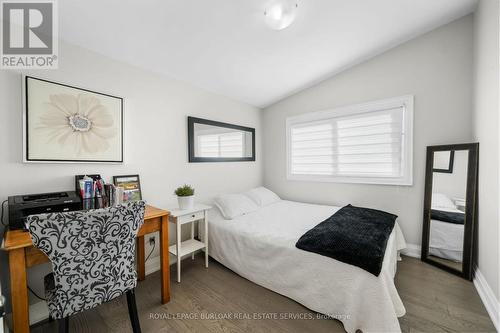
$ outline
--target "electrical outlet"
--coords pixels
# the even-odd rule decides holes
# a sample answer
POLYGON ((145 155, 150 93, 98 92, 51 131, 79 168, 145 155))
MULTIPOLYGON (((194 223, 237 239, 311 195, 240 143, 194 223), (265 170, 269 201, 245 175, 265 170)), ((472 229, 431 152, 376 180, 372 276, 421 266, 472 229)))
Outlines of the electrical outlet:
POLYGON ((155 237, 149 237, 149 245, 151 246, 155 245, 155 237))

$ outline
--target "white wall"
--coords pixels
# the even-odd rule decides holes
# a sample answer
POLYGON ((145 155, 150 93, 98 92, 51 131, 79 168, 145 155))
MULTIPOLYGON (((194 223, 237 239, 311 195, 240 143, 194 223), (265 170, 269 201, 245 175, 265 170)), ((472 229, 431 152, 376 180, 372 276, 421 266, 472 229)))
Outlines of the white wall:
MULTIPOLYGON (((177 202, 172 192, 176 186, 188 183, 195 187, 198 200, 205 201, 218 193, 244 190, 262 184, 261 113, 259 109, 205 91, 181 82, 173 80, 120 63, 95 53, 74 46, 60 44, 60 66, 59 70, 35 71, 31 75, 97 91, 124 97, 124 108, 125 164, 22 164, 22 130, 21 77, 19 73, 4 70, 0 71, 0 171, 2 178, 0 189, 0 201, 5 200, 9 195, 68 190, 74 188, 74 174, 101 173, 108 181, 113 175, 128 174, 140 174, 144 198, 151 204, 162 208, 175 207, 177 202), (209 163, 187 163, 187 119, 188 115, 233 123, 256 128, 256 162, 209 163)), ((47 272, 47 267, 31 269, 29 276, 30 284, 43 295, 42 274, 47 272)), ((5 294, 8 290, 9 283, 6 256, 0 252, 0 273, 5 294)), ((175 239, 171 231, 171 243, 175 239)))
POLYGON ((499 273, 499 177, 499 60, 499 0, 480 0, 474 19, 474 108, 473 130, 474 140, 479 141, 479 233, 478 266, 496 297, 497 305, 500 298, 499 273))
POLYGON ((422 227, 424 186, 425 154, 428 145, 470 142, 472 138, 471 122, 472 118, 472 16, 467 16, 397 47, 366 62, 345 71, 315 86, 283 100, 263 111, 264 143, 264 184, 284 198, 300 201, 338 205, 352 204, 378 208, 397 214, 407 240, 410 244, 420 244, 422 227), (415 95, 414 146, 414 186, 394 186, 286 181, 286 154, 285 121, 286 117, 303 113, 404 95, 411 94, 415 95))

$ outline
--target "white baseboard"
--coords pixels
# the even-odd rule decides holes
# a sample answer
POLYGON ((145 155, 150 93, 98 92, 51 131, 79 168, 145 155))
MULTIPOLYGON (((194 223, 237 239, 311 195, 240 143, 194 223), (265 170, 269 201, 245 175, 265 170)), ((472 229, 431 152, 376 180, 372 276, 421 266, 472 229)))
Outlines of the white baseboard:
POLYGON ((402 254, 410 257, 419 258, 421 257, 421 247, 420 245, 410 244, 408 243, 406 248, 402 250, 401 251, 402 254))
POLYGON ((476 268, 474 277, 473 282, 475 287, 495 327, 497 331, 500 331, 500 307, 499 300, 497 300, 495 295, 484 277, 479 269, 476 268))

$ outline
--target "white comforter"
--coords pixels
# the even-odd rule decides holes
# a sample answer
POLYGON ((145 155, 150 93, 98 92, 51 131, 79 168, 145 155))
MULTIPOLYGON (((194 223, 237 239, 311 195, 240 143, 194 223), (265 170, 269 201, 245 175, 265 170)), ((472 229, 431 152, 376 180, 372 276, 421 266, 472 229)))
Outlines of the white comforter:
POLYGON ((340 207, 325 206, 285 201, 281 201, 262 208, 255 212, 230 220, 224 220, 217 209, 213 209, 209 218, 209 254, 222 264, 251 281, 290 298, 317 312, 329 315, 343 322, 345 330, 354 333, 358 328, 364 332, 401 332, 397 317, 405 315, 405 309, 394 285, 398 251, 406 246, 402 233, 397 223, 389 239, 381 272, 378 277, 360 268, 327 257, 297 249, 294 244, 303 234, 336 212, 340 207))
MULTIPOLYGON (((430 227, 430 236, 429 253, 436 256, 446 259, 449 259, 458 262, 462 262, 463 252, 464 226, 463 224, 455 224, 432 219, 431 218, 430 227)), ((432 209, 464 214, 465 213, 457 209, 451 208, 433 207, 432 209)))

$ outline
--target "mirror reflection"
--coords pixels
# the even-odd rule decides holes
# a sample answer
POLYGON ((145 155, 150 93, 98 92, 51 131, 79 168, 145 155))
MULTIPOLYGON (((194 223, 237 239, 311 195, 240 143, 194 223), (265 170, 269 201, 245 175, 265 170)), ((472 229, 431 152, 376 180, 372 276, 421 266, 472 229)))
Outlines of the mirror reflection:
POLYGON ((255 161, 255 129, 234 124, 225 123, 206 119, 192 117, 188 117, 188 150, 189 162, 225 162, 248 161, 255 161))
POLYGON ((438 151, 434 152, 431 203, 430 224, 429 245, 428 254, 430 259, 458 270, 462 271, 466 203, 468 160, 468 150, 451 150, 449 151, 438 151))
POLYGON ((211 125, 197 123, 194 124, 195 152, 195 156, 209 158, 225 158, 252 157, 252 133, 240 130, 215 126, 211 125))

